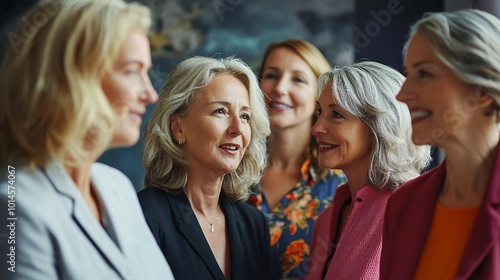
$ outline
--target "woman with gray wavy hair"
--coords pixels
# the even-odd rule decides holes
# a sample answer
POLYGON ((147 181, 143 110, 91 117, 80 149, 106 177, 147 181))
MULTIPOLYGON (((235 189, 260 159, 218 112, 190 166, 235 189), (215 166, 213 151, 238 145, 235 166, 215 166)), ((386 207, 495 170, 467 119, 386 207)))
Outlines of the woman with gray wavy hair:
POLYGON ((314 228, 309 265, 308 279, 378 279, 384 211, 387 200, 396 188, 405 182, 416 177, 429 161, 430 147, 426 146, 419 147, 411 142, 411 119, 408 109, 401 103, 396 100, 396 95, 404 81, 404 77, 394 69, 379 63, 366 61, 343 67, 336 67, 318 78, 318 90, 320 94, 317 101, 317 109, 318 120, 311 130, 319 145, 319 165, 323 168, 339 168, 347 175, 348 182, 337 189, 332 205, 319 216, 314 228))
POLYGON ((183 61, 173 69, 159 95, 159 99, 144 135, 145 141, 144 162, 146 169, 146 189, 139 192, 139 198, 147 221, 177 279, 270 279, 269 231, 265 217, 260 211, 243 202, 248 198, 251 186, 258 182, 267 163, 266 148, 266 138, 270 133, 270 125, 263 97, 256 77, 250 68, 240 60, 235 58, 218 59, 203 57, 193 57, 183 61))
POLYGON ((477 10, 470 9, 450 13, 446 12, 427 14, 411 28, 409 39, 404 50, 407 78, 397 98, 408 106, 412 117, 412 139, 415 144, 438 146, 444 150, 446 158, 442 164, 403 186, 387 203, 384 231, 384 243, 381 262, 381 279, 500 279, 500 211, 498 206, 500 202, 500 151, 498 147, 500 136, 498 127, 500 107, 500 20, 491 14, 477 10))

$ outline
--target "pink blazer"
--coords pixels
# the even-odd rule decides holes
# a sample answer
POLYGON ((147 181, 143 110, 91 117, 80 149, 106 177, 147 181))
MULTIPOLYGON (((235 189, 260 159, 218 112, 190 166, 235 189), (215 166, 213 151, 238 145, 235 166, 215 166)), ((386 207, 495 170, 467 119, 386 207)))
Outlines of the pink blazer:
POLYGON ((308 267, 308 280, 322 279, 323 271, 327 270, 324 279, 379 279, 379 265, 382 242, 382 235, 384 212, 387 201, 393 191, 376 189, 371 186, 365 186, 356 193, 356 197, 352 198, 354 205, 350 218, 347 223, 330 262, 327 268, 328 259, 332 252, 339 218, 343 205, 349 201, 351 194, 347 183, 337 188, 332 205, 320 214, 314 226, 313 236, 311 244, 308 267))
MULTIPOLYGON (((411 279, 414 274, 424 247, 433 215, 436 202, 444 181, 446 161, 439 166, 429 171, 417 178, 408 182, 398 189, 389 199, 385 215, 381 264, 381 279, 387 280, 394 279, 411 279)), ((494 162, 484 198, 459 267, 455 279, 500 279, 500 148, 494 162)))

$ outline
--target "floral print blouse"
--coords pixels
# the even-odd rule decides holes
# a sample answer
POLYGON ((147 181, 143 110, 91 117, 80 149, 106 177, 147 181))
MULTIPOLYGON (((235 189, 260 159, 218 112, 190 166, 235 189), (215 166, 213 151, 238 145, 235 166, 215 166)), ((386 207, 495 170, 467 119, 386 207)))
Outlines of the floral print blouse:
POLYGON ((283 197, 274 209, 270 209, 261 184, 254 187, 248 203, 261 210, 265 214, 268 219, 270 231, 271 243, 271 259, 272 279, 305 279, 307 274, 307 265, 309 253, 309 247, 312 237, 315 220, 322 211, 331 204, 336 188, 348 180, 340 170, 331 170, 322 178, 317 178, 316 172, 310 164, 310 158, 303 163, 301 170, 302 176, 302 181, 297 183, 295 187, 283 197))

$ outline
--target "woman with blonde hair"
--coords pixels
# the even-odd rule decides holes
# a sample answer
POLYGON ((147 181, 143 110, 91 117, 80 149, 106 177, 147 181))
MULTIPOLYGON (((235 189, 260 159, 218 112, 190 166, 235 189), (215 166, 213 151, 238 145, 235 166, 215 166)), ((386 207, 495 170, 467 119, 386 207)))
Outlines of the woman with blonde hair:
POLYGON ((271 256, 273 279, 305 278, 313 226, 317 217, 331 202, 337 186, 347 180, 340 170, 322 169, 318 166, 317 157, 318 147, 310 132, 311 127, 315 120, 316 81, 319 76, 330 69, 330 65, 324 56, 313 44, 301 39, 288 39, 269 45, 263 58, 259 76, 261 80, 260 86, 264 94, 270 117, 272 134, 267 138, 267 148, 269 155, 269 166, 264 169, 263 178, 254 188, 249 203, 265 213, 269 223, 271 238, 271 256))
POLYGON ((140 4, 128 4, 120 0, 53 0, 41 2, 26 15, 14 33, 24 37, 21 45, 10 45, 4 57, 0 75, 0 158, 4 169, 0 174, 0 204, 6 208, 1 211, 2 221, 9 221, 12 226, 9 233, 13 242, 0 242, 3 256, 10 254, 7 261, 2 261, 2 275, 9 279, 173 279, 172 273, 145 222, 134 188, 125 175, 113 168, 96 162, 97 158, 108 148, 130 146, 138 142, 142 117, 148 104, 156 101, 157 95, 151 84, 147 73, 152 63, 147 35, 151 24, 150 11, 140 4))
POLYGON ((251 186, 258 182, 267 163, 265 147, 265 140, 269 133, 269 122, 262 94, 258 86, 257 79, 251 69, 239 59, 233 57, 218 59, 198 56, 187 59, 178 64, 169 75, 162 89, 151 119, 145 132, 144 162, 146 169, 146 189, 139 192, 139 199, 147 221, 163 253, 171 266, 174 276, 178 279, 270 279, 269 257, 269 233, 266 221, 262 213, 243 202, 248 198, 251 186))

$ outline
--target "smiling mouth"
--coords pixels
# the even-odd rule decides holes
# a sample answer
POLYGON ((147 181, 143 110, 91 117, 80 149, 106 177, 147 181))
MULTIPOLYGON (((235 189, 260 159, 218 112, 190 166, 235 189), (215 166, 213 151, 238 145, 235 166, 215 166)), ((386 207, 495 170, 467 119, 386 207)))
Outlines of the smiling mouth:
POLYGON ((291 109, 292 107, 285 104, 277 103, 272 103, 268 105, 270 106, 269 107, 273 109, 277 109, 282 110, 291 109))
POLYGON ((321 152, 326 152, 334 149, 338 147, 338 145, 326 144, 319 144, 318 147, 318 151, 321 152))
POLYGON ((223 145, 219 146, 220 148, 228 150, 235 151, 239 149, 239 147, 234 145, 223 145))
POLYGON ((428 111, 414 111, 410 113, 411 117, 412 120, 416 120, 420 119, 425 118, 431 115, 432 114, 428 111))

